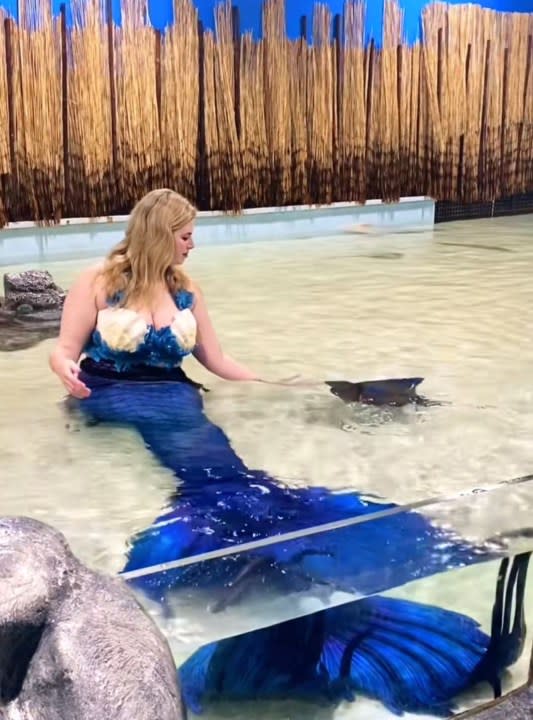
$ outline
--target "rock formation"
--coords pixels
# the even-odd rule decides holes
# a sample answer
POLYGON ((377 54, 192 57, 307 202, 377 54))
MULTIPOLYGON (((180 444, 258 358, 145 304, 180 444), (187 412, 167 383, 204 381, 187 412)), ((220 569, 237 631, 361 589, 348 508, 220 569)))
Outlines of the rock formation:
POLYGON ((90 570, 73 555, 63 535, 48 525, 28 517, 0 517, 0 680, 0 719, 5 720, 175 720, 183 720, 183 709, 175 664, 166 639, 123 580, 90 570))
POLYGON ((0 299, 0 351, 9 351, 25 349, 58 334, 65 293, 63 289, 57 286, 49 272, 44 270, 30 270, 17 273, 4 273, 4 297, 0 299))

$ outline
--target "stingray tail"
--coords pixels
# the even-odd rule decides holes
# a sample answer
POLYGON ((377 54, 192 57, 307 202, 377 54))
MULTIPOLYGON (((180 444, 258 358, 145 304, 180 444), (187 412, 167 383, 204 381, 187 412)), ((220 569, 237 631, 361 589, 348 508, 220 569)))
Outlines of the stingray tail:
POLYGON ((462 614, 410 601, 378 596, 374 596, 337 608, 326 610, 327 634, 321 661, 331 679, 331 693, 347 697, 350 693, 361 693, 379 700, 392 712, 399 715, 405 712, 430 712, 438 716, 448 716, 452 709, 453 698, 462 691, 488 648, 490 639, 480 628, 477 622, 462 614))

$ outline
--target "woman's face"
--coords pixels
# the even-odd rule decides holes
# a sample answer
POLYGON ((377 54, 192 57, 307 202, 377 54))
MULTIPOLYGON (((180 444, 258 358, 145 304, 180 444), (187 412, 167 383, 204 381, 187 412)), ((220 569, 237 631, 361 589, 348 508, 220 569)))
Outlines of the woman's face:
POLYGON ((185 262, 190 252, 194 247, 193 235, 194 223, 192 222, 178 230, 175 234, 175 263, 180 265, 185 262))

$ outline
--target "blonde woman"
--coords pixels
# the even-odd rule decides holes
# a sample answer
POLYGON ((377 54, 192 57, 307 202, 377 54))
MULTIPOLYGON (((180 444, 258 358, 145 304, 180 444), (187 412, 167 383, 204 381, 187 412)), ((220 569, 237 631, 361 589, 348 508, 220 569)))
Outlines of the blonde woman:
MULTIPOLYGON (((65 304, 59 340, 50 358, 51 366, 84 413, 95 421, 133 425, 162 464, 174 471, 179 484, 166 510, 148 529, 136 536, 129 550, 126 571, 138 570, 224 548, 234 555, 136 577, 135 585, 162 604, 176 592, 203 594, 213 609, 221 610, 250 593, 309 591, 318 586, 325 595, 339 589, 367 596, 449 568, 482 561, 487 554, 456 539, 415 513, 390 512, 378 521, 344 525, 334 532, 300 533, 290 542, 268 543, 248 553, 236 553, 239 544, 395 508, 359 496, 357 492, 334 493, 323 487, 288 488, 259 470, 250 470, 233 450, 225 434, 205 416, 200 390, 181 371, 182 358, 191 353, 210 371, 230 380, 258 380, 256 374, 224 355, 217 340, 201 292, 181 269, 193 246, 194 207, 180 195, 167 189, 148 193, 134 209, 124 238, 100 266, 85 272, 72 286, 65 304)), ((447 712, 455 695, 478 680, 497 677, 504 664, 472 619, 433 607, 376 596, 208 646, 193 654, 179 670, 185 704, 197 712, 205 700, 299 698, 338 702, 361 691, 383 701, 393 711, 447 712)), ((505 663, 516 657, 506 649, 505 663)))
POLYGON ((258 380, 258 376, 223 353, 210 320, 204 298, 199 289, 182 270, 183 264, 194 247, 193 228, 196 212, 191 203, 174 191, 164 189, 150 192, 134 208, 123 240, 110 253, 103 265, 91 268, 83 273, 72 286, 65 302, 59 339, 51 357, 51 366, 70 394, 79 399, 89 397, 91 390, 85 373, 79 374, 82 366, 87 373, 152 371, 156 367, 163 377, 168 370, 168 378, 183 376, 175 371, 185 356, 191 354, 211 372, 226 380, 258 380), (83 352, 86 358, 80 365, 79 360, 83 352))

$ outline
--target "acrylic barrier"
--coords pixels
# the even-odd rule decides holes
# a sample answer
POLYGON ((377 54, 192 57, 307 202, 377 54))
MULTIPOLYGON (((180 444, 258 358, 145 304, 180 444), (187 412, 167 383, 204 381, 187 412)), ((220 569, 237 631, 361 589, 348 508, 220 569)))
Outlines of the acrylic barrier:
POLYGON ((215 718, 230 703, 232 718, 289 717, 293 720, 310 717, 309 701, 318 707, 325 702, 332 718, 342 705, 345 718, 390 718, 399 712, 416 713, 419 718, 447 717, 484 704, 527 683, 532 644, 528 628, 533 622, 533 589, 528 572, 533 540, 531 512, 533 505, 533 479, 532 475, 487 488, 472 489, 450 498, 435 498, 400 507, 390 507, 363 518, 355 518, 176 561, 123 575, 169 639, 180 675, 186 705, 193 714, 205 706, 208 718, 215 718), (289 713, 285 703, 297 703, 289 713))

